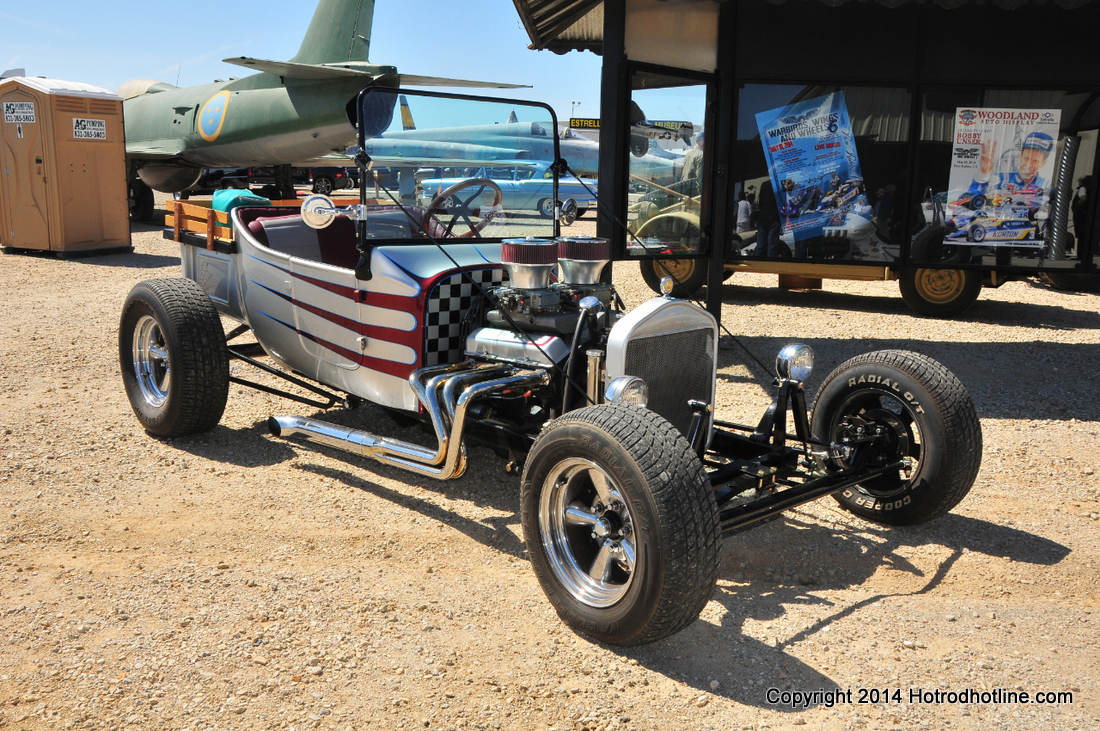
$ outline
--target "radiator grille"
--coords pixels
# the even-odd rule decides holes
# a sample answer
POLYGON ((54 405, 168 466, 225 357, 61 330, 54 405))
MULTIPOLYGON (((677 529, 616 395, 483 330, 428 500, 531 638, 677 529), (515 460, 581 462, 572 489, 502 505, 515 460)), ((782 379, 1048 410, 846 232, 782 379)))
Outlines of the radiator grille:
POLYGON ((715 364, 713 360, 714 347, 713 330, 708 327, 687 331, 632 338, 627 346, 625 358, 625 374, 641 377, 649 387, 649 408, 667 419, 686 436, 691 422, 692 413, 686 402, 693 399, 711 403, 714 384, 715 364))

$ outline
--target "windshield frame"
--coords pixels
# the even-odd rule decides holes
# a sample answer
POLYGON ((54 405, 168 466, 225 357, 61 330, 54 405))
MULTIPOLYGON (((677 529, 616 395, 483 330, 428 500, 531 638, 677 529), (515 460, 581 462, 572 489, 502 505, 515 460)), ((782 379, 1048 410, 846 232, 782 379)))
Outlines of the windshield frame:
MULTIPOLYGON (((561 159, 560 139, 558 135, 558 119, 554 110, 550 105, 543 102, 479 95, 432 91, 381 86, 368 86, 361 90, 355 101, 355 111, 358 147, 361 152, 375 135, 366 135, 365 126, 362 122, 364 105, 370 100, 371 95, 391 94, 396 102, 399 96, 417 97, 491 103, 535 108, 549 115, 552 133, 548 137, 552 138, 554 160, 545 161, 552 176, 553 195, 555 200, 559 199, 559 177, 555 163, 561 159)), ((372 248, 382 245, 421 245, 434 241, 426 236, 422 238, 371 238, 369 244, 372 248)), ((508 237, 474 237, 470 238, 450 238, 438 239, 437 243, 455 244, 470 243, 497 243, 508 237)), ((359 184, 360 203, 365 205, 367 198, 367 178, 360 167, 359 184)), ((552 221, 553 238, 561 237, 560 222, 556 216, 552 221)), ((361 244, 363 240, 364 222, 357 227, 361 244)), ((484 161, 484 167, 493 166, 493 161, 484 161)), ((410 216, 407 205, 398 203, 410 216)))

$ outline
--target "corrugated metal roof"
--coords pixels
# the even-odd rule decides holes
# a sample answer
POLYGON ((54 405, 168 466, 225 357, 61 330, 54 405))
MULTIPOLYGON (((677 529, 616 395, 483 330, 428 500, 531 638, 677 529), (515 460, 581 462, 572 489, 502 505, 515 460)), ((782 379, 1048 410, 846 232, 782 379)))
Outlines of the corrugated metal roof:
POLYGON ((35 77, 10 77, 0 81, 0 86, 18 82, 46 94, 53 95, 76 96, 118 100, 122 101, 121 97, 106 89, 85 83, 35 77))
POLYGON ((602 0, 514 0, 515 6, 531 41, 531 49, 547 49, 562 53, 572 50, 593 50, 598 52, 602 49, 603 31, 603 9, 602 0))
MULTIPOLYGON (((572 50, 591 50, 597 53, 602 53, 603 29, 603 0, 514 0, 515 6, 531 41, 530 48, 565 53, 572 50)), ((1030 3, 1043 4, 1049 3, 1067 9, 1078 8, 1098 0, 931 0, 934 4, 945 9, 954 9, 967 4, 990 5, 1006 9, 1017 8, 1030 3)), ((926 0, 874 0, 880 4, 890 7, 899 7, 910 2, 922 2, 926 0)), ((836 6, 863 0, 820 0, 825 5, 836 6)), ((783 5, 788 0, 766 0, 772 4, 783 5)), ((702 2, 722 2, 725 0, 698 0, 702 2)))

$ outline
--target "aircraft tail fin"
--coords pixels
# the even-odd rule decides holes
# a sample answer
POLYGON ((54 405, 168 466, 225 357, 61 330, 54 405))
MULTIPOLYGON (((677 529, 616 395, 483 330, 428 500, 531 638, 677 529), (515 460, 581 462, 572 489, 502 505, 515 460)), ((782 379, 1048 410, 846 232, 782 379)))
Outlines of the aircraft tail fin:
POLYGON ((515 110, 512 110, 507 121, 509 123, 518 123, 518 118, 516 114, 515 110))
POLYGON ((415 130, 416 128, 406 96, 402 94, 399 97, 399 102, 401 113, 402 125, 402 129, 406 131, 411 130, 415 130))
POLYGON ((370 41, 375 0, 320 0, 298 52, 290 61, 301 64, 321 64, 354 61, 367 61, 370 41))

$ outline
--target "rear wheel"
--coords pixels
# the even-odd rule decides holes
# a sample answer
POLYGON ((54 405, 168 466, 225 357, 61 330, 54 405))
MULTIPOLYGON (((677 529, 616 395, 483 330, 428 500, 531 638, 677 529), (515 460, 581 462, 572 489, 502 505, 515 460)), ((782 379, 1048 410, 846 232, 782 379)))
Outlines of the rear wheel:
POLYGON ((903 351, 876 351, 859 356, 842 364, 826 378, 815 400, 812 416, 812 432, 817 439, 839 444, 857 444, 848 457, 834 460, 836 468, 883 466, 908 457, 910 468, 883 475, 834 495, 842 507, 868 520, 889 525, 909 525, 923 523, 948 512, 964 498, 978 474, 982 451, 982 434, 976 410, 966 389, 946 367, 925 355, 903 351), (860 443, 869 436, 881 437, 875 442, 860 443))
POLYGON ((899 286, 903 299, 910 308, 921 315, 935 317, 950 317, 960 314, 973 304, 979 296, 981 288, 981 279, 979 272, 968 270, 919 268, 902 270, 899 276, 899 286))
POLYGON ((673 296, 684 298, 691 297, 706 283, 708 262, 704 259, 647 259, 640 262, 641 273, 644 280, 651 290, 661 295, 660 280, 667 276, 671 276, 676 283, 672 292, 673 296))
POLYGON ((602 641, 618 645, 639 645, 665 638, 693 622, 712 594, 719 566, 720 532, 717 506, 702 464, 685 439, 666 419, 646 409, 632 406, 603 405, 576 410, 550 423, 535 443, 525 465, 521 493, 521 516, 525 542, 540 584, 561 618, 575 629, 602 641))
POLYGON ((135 284, 124 304, 119 331, 119 358, 125 390, 135 414, 148 433, 163 437, 175 437, 209 430, 220 421, 227 400, 229 381, 229 353, 220 319, 212 302, 196 282, 183 278, 148 280, 135 284))

